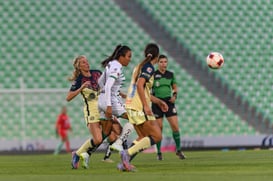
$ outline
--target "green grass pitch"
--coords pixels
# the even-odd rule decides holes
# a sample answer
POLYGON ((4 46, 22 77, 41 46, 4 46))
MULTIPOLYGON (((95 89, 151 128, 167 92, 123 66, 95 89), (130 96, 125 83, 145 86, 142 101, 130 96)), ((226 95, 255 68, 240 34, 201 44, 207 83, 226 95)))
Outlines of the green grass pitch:
POLYGON ((136 166, 137 172, 119 172, 116 168, 117 163, 120 161, 118 153, 113 153, 112 158, 116 163, 107 163, 101 162, 103 155, 102 153, 96 153, 92 155, 90 162, 90 169, 79 168, 78 170, 72 170, 70 164, 71 156, 68 154, 63 154, 56 156, 50 154, 32 155, 0 155, 0 180, 6 181, 10 180, 19 181, 83 181, 87 180, 92 181, 100 180, 101 181, 124 181, 122 180, 131 181, 161 180, 168 181, 224 181, 228 180, 237 181, 252 181, 273 180, 273 151, 267 150, 253 150, 239 151, 236 150, 232 151, 186 151, 187 160, 179 160, 174 153, 163 153, 164 161, 157 161, 155 154, 147 153, 142 153, 138 155, 132 163, 136 166))

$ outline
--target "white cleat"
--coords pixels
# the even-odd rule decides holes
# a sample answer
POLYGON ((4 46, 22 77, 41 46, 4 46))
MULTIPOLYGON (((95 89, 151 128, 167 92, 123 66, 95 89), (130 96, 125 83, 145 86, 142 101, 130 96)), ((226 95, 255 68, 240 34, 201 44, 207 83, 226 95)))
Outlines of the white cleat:
POLYGON ((110 163, 114 163, 114 161, 112 159, 108 158, 104 159, 102 159, 102 162, 110 163))
POLYGON ((88 169, 89 167, 89 159, 90 157, 88 153, 85 152, 80 154, 80 159, 82 162, 82 166, 84 169, 88 169))
POLYGON ((115 144, 114 142, 111 146, 110 144, 110 149, 112 150, 119 151, 119 152, 123 150, 123 146, 115 142, 115 144))

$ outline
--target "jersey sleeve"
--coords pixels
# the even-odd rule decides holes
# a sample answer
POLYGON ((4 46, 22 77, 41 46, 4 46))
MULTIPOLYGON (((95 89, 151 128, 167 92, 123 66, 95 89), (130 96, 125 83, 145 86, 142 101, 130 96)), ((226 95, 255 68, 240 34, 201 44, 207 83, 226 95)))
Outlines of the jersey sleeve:
POLYGON ((109 71, 109 77, 111 77, 115 79, 117 79, 121 74, 121 69, 118 67, 111 67, 109 71))
POLYGON ((152 64, 150 63, 145 64, 142 68, 141 71, 139 78, 140 77, 145 78, 146 82, 147 81, 153 76, 154 72, 154 68, 152 64))
POLYGON ((79 76, 76 80, 72 82, 70 89, 70 91, 74 91, 80 88, 81 86, 81 76, 79 76))

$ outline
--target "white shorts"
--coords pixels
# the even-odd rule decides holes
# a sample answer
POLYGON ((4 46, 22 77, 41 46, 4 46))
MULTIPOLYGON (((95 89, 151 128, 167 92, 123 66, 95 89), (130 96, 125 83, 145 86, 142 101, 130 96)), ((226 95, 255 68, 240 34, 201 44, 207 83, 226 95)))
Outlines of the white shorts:
MULTIPOLYGON (((125 112, 126 113, 125 107, 123 101, 122 103, 122 98, 119 96, 111 96, 112 111, 112 115, 118 117, 122 116, 125 112)), ((105 119, 105 112, 107 107, 105 95, 106 94, 102 93, 98 96, 98 108, 100 115, 100 119, 105 119)))

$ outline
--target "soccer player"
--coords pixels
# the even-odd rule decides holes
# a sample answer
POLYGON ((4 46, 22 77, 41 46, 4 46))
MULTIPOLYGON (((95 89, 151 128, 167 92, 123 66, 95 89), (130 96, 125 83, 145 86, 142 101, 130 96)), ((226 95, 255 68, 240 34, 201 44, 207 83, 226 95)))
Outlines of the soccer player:
POLYGON ((136 131, 138 135, 137 141, 134 141, 134 144, 129 148, 120 152, 121 158, 121 163, 117 165, 120 170, 132 171, 134 168, 130 163, 130 157, 145 149, 150 147, 160 141, 162 137, 160 128, 157 123, 153 113, 151 109, 151 101, 157 104, 161 107, 163 111, 167 111, 168 107, 165 102, 151 95, 150 93, 153 83, 154 66, 157 62, 159 54, 159 48, 155 43, 150 43, 145 47, 144 53, 145 59, 139 64, 135 67, 132 75, 130 87, 129 87, 126 100, 126 109, 128 114, 129 122, 133 124, 136 131))
POLYGON ((90 70, 90 66, 86 57, 81 55, 76 57, 73 64, 74 68, 73 74, 69 79, 72 83, 71 87, 67 95, 66 100, 70 101, 75 98, 78 94, 82 95, 84 106, 84 111, 83 109, 85 121, 90 133, 92 138, 87 139, 76 151, 72 152, 72 159, 71 164, 73 169, 78 169, 80 158, 83 162, 83 167, 88 169, 89 157, 93 151, 94 152, 102 142, 110 133, 106 133, 102 130, 109 126, 104 124, 107 122, 100 122, 100 116, 98 110, 98 99, 99 87, 98 80, 101 75, 101 71, 97 70, 90 70))
POLYGON ((54 153, 55 155, 59 154, 62 148, 63 144, 65 144, 66 152, 70 152, 70 144, 68 135, 68 131, 72 131, 71 125, 69 120, 69 116, 67 114, 67 110, 65 106, 63 106, 61 112, 58 116, 55 124, 56 134, 57 136, 61 138, 61 140, 60 142, 55 149, 54 153))
MULTIPOLYGON (((177 98, 177 89, 176 80, 173 72, 167 70, 168 62, 168 58, 164 55, 160 55, 158 61, 158 70, 156 70, 154 74, 153 95, 158 98, 162 100, 167 104, 169 108, 167 112, 163 112, 158 105, 152 103, 152 110, 155 115, 157 123, 158 123, 162 132, 163 128, 163 117, 165 116, 168 121, 170 126, 172 130, 172 135, 176 145, 176 155, 181 159, 185 159, 185 157, 182 151, 181 152, 180 139, 180 135, 178 121, 177 112, 175 106, 175 101, 177 98)), ((156 144, 157 152, 157 159, 159 160, 163 160, 162 154, 161 151, 161 141, 160 141, 156 144)))
MULTIPOLYGON (((102 65, 105 69, 102 75, 99 80, 99 84, 101 88, 100 94, 98 100, 98 105, 100 113, 101 120, 111 123, 113 115, 114 117, 128 119, 128 117, 121 96, 127 96, 120 92, 121 87, 125 81, 125 77, 122 71, 123 67, 128 65, 131 60, 132 53, 130 48, 125 45, 118 45, 115 49, 111 56, 101 62, 102 65)), ((126 141, 130 133, 132 132, 133 128, 132 124, 127 121, 122 129, 122 132, 119 138, 114 142, 109 143, 111 149, 121 151, 123 148, 122 144, 126 141)), ((105 155, 104 160, 108 162, 111 152, 109 148, 108 148, 105 155)))

